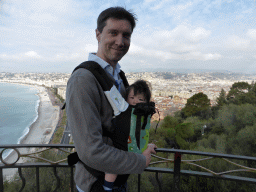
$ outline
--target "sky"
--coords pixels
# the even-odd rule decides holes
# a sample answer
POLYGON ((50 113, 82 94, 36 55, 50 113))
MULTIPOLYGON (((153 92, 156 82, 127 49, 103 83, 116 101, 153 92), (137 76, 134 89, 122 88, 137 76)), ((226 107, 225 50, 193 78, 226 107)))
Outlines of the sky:
POLYGON ((256 0, 129 0, 125 1, 113 0, 15 0, 0 0, 0 72, 13 72, 17 73, 26 72, 50 72, 71 73, 74 68, 82 62, 88 60, 88 53, 97 52, 97 44, 95 32, 97 17, 104 10, 113 6, 122 6, 136 14, 138 21, 132 35, 130 50, 119 62, 125 73, 140 70, 166 70, 179 69, 214 70, 248 73, 256 73, 256 0))

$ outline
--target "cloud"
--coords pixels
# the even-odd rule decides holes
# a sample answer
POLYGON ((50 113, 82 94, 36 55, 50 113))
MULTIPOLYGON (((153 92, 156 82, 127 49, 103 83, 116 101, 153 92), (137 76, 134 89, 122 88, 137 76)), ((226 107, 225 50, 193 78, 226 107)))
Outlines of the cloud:
POLYGON ((133 55, 142 56, 150 58, 155 58, 160 59, 164 61, 169 60, 200 60, 204 61, 209 60, 218 60, 222 58, 221 54, 212 52, 210 51, 205 53, 205 48, 201 44, 209 38, 212 32, 202 27, 195 27, 183 25, 180 25, 171 30, 167 30, 157 29, 151 33, 148 33, 144 31, 138 32, 132 41, 130 49, 128 54, 133 55))
POLYGON ((205 29, 201 27, 199 27, 191 31, 188 35, 188 39, 189 39, 194 42, 199 42, 200 40, 208 38, 211 34, 211 32, 210 31, 205 29))
MULTIPOLYGON (((184 1, 162 0, 144 0, 123 2, 119 0, 109 1, 104 1, 74 0, 25 0, 21 1, 11 0, 0 1, 2 12, 0 12, 0 32, 1 36, 0 51, 0 59, 7 64, 12 63, 12 65, 18 64, 22 70, 24 66, 31 66, 31 68, 41 63, 47 65, 47 70, 51 71, 59 64, 58 71, 64 63, 70 65, 87 59, 88 53, 97 51, 97 42, 95 38, 95 32, 97 16, 104 9, 110 6, 123 5, 132 10, 138 15, 138 23, 132 37, 132 43, 127 57, 132 58, 145 63, 149 66, 154 66, 158 63, 175 66, 179 66, 185 63, 189 66, 200 63, 204 68, 205 63, 219 62, 219 67, 227 67, 225 59, 233 58, 232 63, 238 60, 242 60, 241 57, 255 59, 256 42, 255 15, 253 8, 254 3, 250 1, 238 2, 230 0, 226 1, 213 0, 211 1, 194 0, 184 1)), ((131 66, 129 60, 127 67, 131 66)))
POLYGON ((28 51, 28 52, 16 54, 1 54, 0 57, 1 59, 8 60, 15 60, 13 61, 24 60, 22 61, 26 60, 37 59, 42 59, 42 58, 37 52, 33 51, 28 51))
POLYGON ((37 59, 42 57, 39 55, 35 52, 35 51, 28 51, 30 52, 26 52, 24 55, 26 56, 24 57, 37 58, 37 59))
POLYGON ((144 0, 144 3, 147 4, 151 3, 152 2, 157 1, 155 0, 144 0))
POLYGON ((189 2, 185 4, 176 5, 172 6, 169 8, 167 8, 168 12, 167 14, 174 17, 176 19, 180 19, 183 14, 184 14, 183 11, 184 11, 193 5, 193 3, 191 2, 189 2))
POLYGON ((256 29, 249 29, 247 33, 246 34, 248 37, 254 40, 256 40, 256 29))
POLYGON ((236 35, 231 35, 233 36, 228 37, 225 43, 227 48, 231 49, 244 50, 248 48, 249 48, 250 44, 250 40, 246 39, 244 39, 236 35))
POLYGON ((87 59, 89 53, 97 52, 97 45, 89 44, 87 44, 81 48, 74 51, 70 53, 58 53, 50 60, 55 61, 70 61, 75 60, 76 62, 87 59))
POLYGON ((169 51, 163 51, 155 49, 146 49, 137 45, 132 43, 131 47, 128 53, 128 55, 131 55, 144 56, 147 58, 154 58, 159 59, 163 61, 170 60, 200 60, 204 61, 211 60, 218 60, 222 58, 223 57, 219 54, 215 53, 203 53, 199 51, 193 51, 186 53, 176 53, 169 51))
POLYGON ((186 54, 185 53, 182 57, 186 60, 201 60, 205 61, 210 60, 217 60, 223 57, 219 54, 215 53, 208 53, 204 54, 199 51, 195 52, 193 52, 186 54))
POLYGON ((201 27, 190 27, 182 25, 178 26, 172 30, 156 30, 149 34, 141 33, 135 37, 135 41, 139 43, 140 47, 157 49, 158 50, 164 51, 168 50, 169 51, 178 53, 198 50, 202 41, 206 39, 211 35, 211 31, 205 29, 201 27))

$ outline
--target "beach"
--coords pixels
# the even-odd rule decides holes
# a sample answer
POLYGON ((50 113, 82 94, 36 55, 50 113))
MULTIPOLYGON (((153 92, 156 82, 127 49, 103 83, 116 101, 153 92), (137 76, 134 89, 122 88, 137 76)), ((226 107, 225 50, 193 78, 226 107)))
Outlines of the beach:
MULTIPOLYGON (((27 135, 22 139, 20 143, 23 144, 48 144, 52 136, 57 125, 59 119, 59 115, 60 107, 58 106, 53 106, 46 89, 44 87, 40 87, 36 86, 38 90, 38 96, 40 97, 40 101, 38 109, 38 117, 36 121, 30 126, 30 129, 27 135)), ((6 179, 10 179, 17 171, 17 169, 3 169, 3 174, 6 179)), ((17 155, 16 152, 12 152, 4 161, 9 162, 13 162, 17 159, 17 155)), ((24 148, 20 148, 18 149, 21 154, 27 153, 28 149, 24 148)), ((25 159, 21 157, 17 163, 23 163, 25 159)))

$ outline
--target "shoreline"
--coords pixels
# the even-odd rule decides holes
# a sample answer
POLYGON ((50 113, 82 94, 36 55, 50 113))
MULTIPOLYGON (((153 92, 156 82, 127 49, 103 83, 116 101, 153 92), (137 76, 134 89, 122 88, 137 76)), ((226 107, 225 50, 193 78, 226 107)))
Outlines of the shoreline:
MULTIPOLYGON (((54 132, 56 127, 59 120, 59 115, 60 107, 58 106, 53 106, 51 102, 50 98, 47 92, 46 88, 35 85, 35 86, 31 85, 21 84, 20 85, 30 86, 37 89, 38 91, 37 95, 39 96, 39 104, 37 110, 38 116, 36 120, 29 126, 29 130, 27 134, 20 140, 20 144, 48 144, 54 132)), ((4 169, 3 171, 3 175, 7 180, 11 179, 13 175, 17 172, 17 169, 4 169)), ((9 162, 15 162, 17 159, 17 155, 15 151, 12 151, 4 160, 4 161, 9 162)), ((23 148, 19 148, 18 150, 21 154, 25 154, 29 152, 29 149, 23 148)), ((26 159, 21 157, 17 163, 23 163, 26 159)), ((19 83, 14 83, 17 84, 19 83)))

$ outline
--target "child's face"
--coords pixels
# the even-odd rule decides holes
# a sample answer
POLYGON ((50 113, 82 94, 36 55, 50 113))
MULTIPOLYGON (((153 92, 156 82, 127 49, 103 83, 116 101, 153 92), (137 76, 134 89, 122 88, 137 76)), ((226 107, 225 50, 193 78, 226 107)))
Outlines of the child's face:
POLYGON ((131 89, 128 95, 127 102, 131 105, 136 105, 138 103, 146 103, 146 101, 145 97, 142 93, 138 93, 135 95, 134 96, 134 91, 135 90, 131 89))

